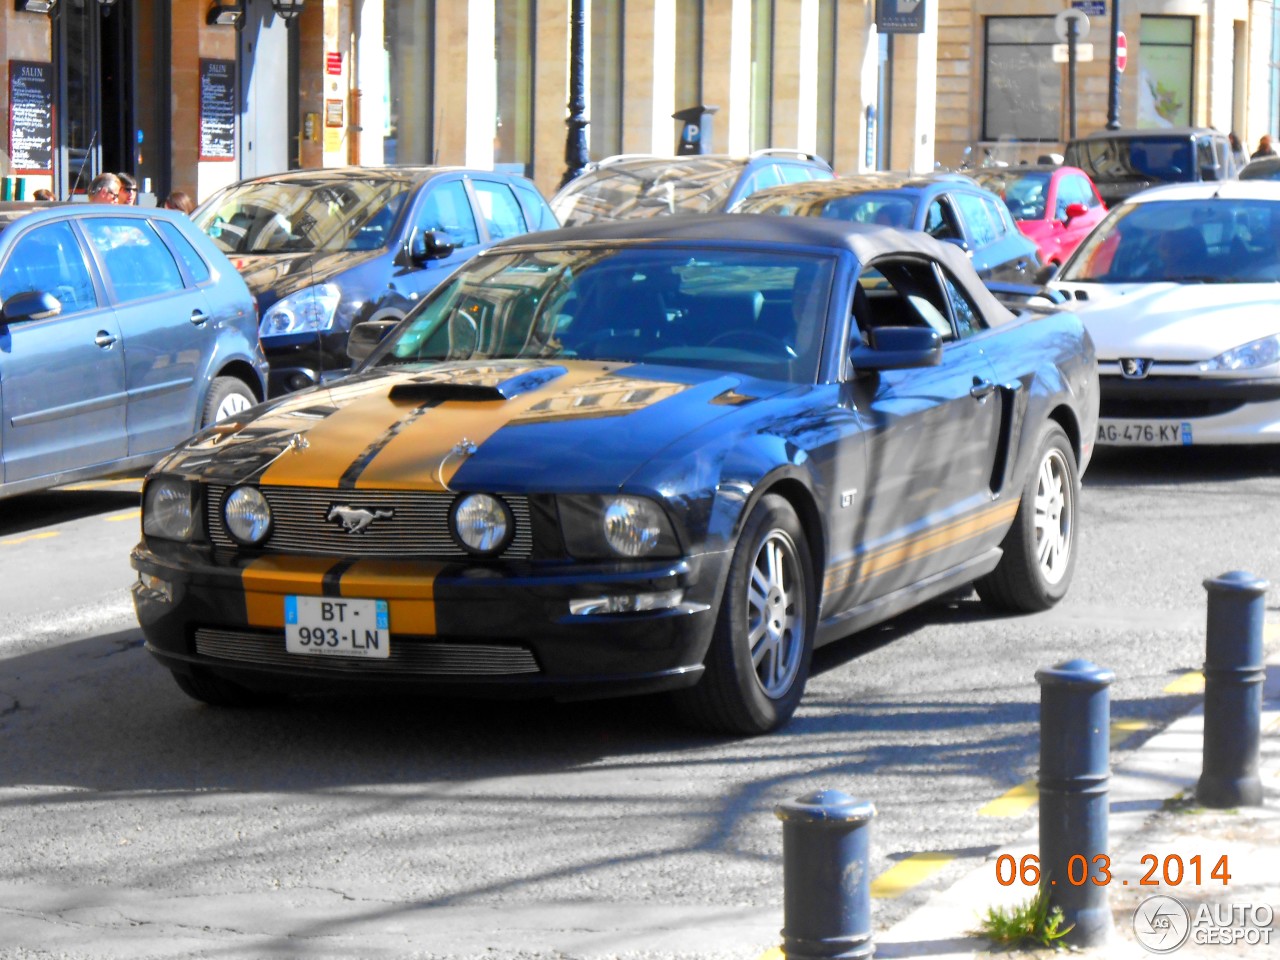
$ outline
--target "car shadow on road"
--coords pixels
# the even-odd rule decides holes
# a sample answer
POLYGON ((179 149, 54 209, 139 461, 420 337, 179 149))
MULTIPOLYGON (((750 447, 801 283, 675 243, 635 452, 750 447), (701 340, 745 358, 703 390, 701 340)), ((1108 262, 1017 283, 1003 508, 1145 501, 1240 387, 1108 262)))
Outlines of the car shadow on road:
POLYGON ((1257 478, 1280 478, 1280 444, 1257 445, 1127 448, 1097 447, 1083 481, 1085 486, 1125 486, 1137 483, 1187 483, 1257 478))
POLYGON ((92 489, 71 489, 51 490, 0 499, 0 538, 17 535, 33 530, 97 515, 140 507, 140 496, 137 490, 125 488, 117 489, 99 487, 92 489))

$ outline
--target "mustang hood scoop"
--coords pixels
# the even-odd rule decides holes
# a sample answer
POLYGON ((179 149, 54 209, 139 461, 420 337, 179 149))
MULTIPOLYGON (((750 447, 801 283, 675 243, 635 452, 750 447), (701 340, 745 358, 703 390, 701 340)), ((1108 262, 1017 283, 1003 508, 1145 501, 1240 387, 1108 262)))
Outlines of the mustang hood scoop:
POLYGON ((492 365, 455 367, 445 365, 392 386, 389 399, 420 402, 435 400, 489 401, 508 400, 541 387, 567 374, 566 367, 555 365, 536 365, 496 363, 492 365))

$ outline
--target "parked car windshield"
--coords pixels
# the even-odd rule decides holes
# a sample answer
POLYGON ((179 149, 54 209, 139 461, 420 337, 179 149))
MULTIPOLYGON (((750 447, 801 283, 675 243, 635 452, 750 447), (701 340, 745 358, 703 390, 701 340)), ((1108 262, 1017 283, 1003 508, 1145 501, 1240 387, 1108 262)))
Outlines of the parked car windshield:
POLYGON ((685 158, 662 158, 640 163, 625 161, 582 173, 554 199, 553 207, 562 224, 572 226, 599 221, 712 212, 722 208, 744 165, 744 161, 727 158, 689 157, 685 158))
POLYGON ((767 191, 747 198, 734 212, 785 215, 806 215, 858 223, 878 224, 909 228, 914 221, 918 198, 911 194, 891 189, 880 191, 862 191, 843 196, 814 197, 801 192, 767 191))
POLYGON ((1185 136, 1171 137, 1154 134, 1146 137, 1122 137, 1081 140, 1068 145, 1065 164, 1083 168, 1093 179, 1111 182, 1124 179, 1156 179, 1174 181, 1194 179, 1193 143, 1185 136))
POLYGON ((391 229, 414 183, 401 179, 353 178, 279 182, 256 182, 232 187, 198 209, 193 216, 198 228, 210 236, 225 254, 242 254, 326 251, 331 252, 374 250, 385 247, 391 240, 391 229))
POLYGON ((1115 211, 1082 245, 1057 278, 1064 281, 1120 283, 1177 282, 1231 283, 1244 282, 1271 282, 1280 280, 1280 253, 1276 247, 1280 231, 1280 203, 1264 200, 1216 199, 1155 201, 1128 205, 1115 211))
POLYGON ((1022 172, 1001 169, 978 171, 975 176, 982 186, 1002 197, 1014 218, 1018 220, 1038 220, 1044 217, 1051 176, 1048 171, 1022 172))
POLYGON ((799 383, 815 382, 834 265, 833 258, 795 255, 775 251, 645 247, 583 250, 540 250, 477 258, 457 274, 375 351, 368 364, 430 363, 469 359, 555 358, 664 364, 726 370, 799 383))

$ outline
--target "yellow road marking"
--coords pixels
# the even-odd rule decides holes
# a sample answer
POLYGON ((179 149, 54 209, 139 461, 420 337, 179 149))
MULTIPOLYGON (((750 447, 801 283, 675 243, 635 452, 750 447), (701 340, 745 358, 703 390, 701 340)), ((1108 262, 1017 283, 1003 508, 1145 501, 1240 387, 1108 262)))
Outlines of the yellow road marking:
POLYGON ((1113 721, 1110 730, 1110 744, 1113 746, 1125 740, 1134 733, 1151 728, 1151 724, 1146 721, 1134 719, 1113 721))
POLYGON ((758 960, 785 960, 785 955, 783 952, 781 947, 772 947, 759 957, 758 960))
POLYGON ((12 539, 0 541, 0 546, 8 546, 21 544, 26 542, 59 536, 59 532, 55 531, 42 532, 12 539))
POLYGON ((1204 692, 1204 680, 1203 673, 1198 670, 1184 674, 1170 683, 1165 687, 1163 692, 1173 694, 1194 694, 1204 692))
POLYGON ((138 520, 141 516, 141 510, 138 509, 102 518, 108 522, 113 522, 129 520, 138 520))
POLYGON ((954 859, 954 855, 942 853, 923 853, 910 856, 883 873, 872 882, 870 894, 873 899, 892 899, 901 895, 939 871, 954 859))
POLYGON ((71 491, 79 491, 92 490, 104 487, 140 483, 143 478, 139 476, 107 480, 91 481, 60 486, 56 489, 71 491))
POLYGON ((998 798, 986 804, 978 810, 978 816, 995 817, 1016 817, 1038 802, 1038 789, 1036 781, 1028 780, 1007 791, 998 798))
MULTIPOLYGON (((978 815, 988 817, 1017 817, 1038 802, 1038 788, 1035 780, 1028 780, 1012 788, 998 798, 986 804, 978 810, 978 815)), ((1135 719, 1113 721, 1110 725, 1109 743, 1113 746, 1139 731, 1147 729, 1151 726, 1149 722, 1135 719)))

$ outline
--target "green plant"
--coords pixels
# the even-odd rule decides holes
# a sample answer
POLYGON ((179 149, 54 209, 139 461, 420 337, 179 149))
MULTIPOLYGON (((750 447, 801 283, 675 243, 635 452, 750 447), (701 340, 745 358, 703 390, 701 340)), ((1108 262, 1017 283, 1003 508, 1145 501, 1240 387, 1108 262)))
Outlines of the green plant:
POLYGON ((1064 918, 1061 907, 1049 907, 1049 888, 1042 885, 1035 896, 1023 904, 1013 907, 989 907, 976 932, 994 943, 1009 947, 1033 946, 1060 947, 1058 941, 1074 927, 1062 928, 1064 918))

